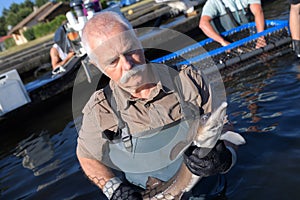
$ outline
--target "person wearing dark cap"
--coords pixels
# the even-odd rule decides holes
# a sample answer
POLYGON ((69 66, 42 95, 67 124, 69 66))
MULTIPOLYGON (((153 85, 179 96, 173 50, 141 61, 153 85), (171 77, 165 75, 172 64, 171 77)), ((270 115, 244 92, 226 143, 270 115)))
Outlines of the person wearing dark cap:
POLYGON ((63 72, 65 72, 64 66, 75 54, 75 53, 72 49, 67 38, 67 35, 65 30, 64 25, 61 25, 56 31, 54 37, 54 43, 50 50, 51 63, 52 67, 52 74, 55 74, 53 75, 63 72))

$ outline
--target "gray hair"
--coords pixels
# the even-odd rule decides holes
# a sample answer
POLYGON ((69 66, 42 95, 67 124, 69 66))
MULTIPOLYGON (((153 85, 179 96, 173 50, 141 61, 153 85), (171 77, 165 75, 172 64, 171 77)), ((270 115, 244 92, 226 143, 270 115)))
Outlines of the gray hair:
POLYGON ((82 35, 81 39, 83 48, 86 50, 87 54, 91 60, 92 61, 96 62, 96 56, 92 53, 93 49, 91 49, 90 44, 90 38, 99 38, 98 42, 99 41, 102 42, 101 40, 101 36, 109 35, 114 28, 118 27, 122 27, 126 30, 130 30, 134 31, 132 26, 126 18, 115 12, 111 11, 102 11, 98 14, 97 14, 90 19, 85 25, 82 31, 82 35))

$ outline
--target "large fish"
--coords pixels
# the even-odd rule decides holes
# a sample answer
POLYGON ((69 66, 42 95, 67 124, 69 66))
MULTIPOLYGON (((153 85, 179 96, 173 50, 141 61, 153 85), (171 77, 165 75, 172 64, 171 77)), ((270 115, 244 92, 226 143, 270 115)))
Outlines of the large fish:
MULTIPOLYGON (((200 117, 200 119, 194 121, 189 131, 196 131, 196 134, 189 134, 194 135, 193 138, 188 138, 186 142, 182 142, 175 146, 171 153, 170 158, 174 159, 180 154, 187 149, 189 145, 193 143, 195 145, 201 148, 202 153, 202 157, 208 154, 215 145, 219 139, 229 141, 236 145, 244 144, 245 142, 244 138, 239 134, 234 132, 228 131, 222 134, 223 125, 227 122, 226 113, 227 103, 223 102, 211 115, 204 115, 200 117)), ((180 199, 184 193, 190 191, 195 185, 202 177, 201 176, 197 176, 191 173, 183 162, 181 166, 175 175, 169 181, 163 182, 155 178, 149 177, 147 183, 147 188, 143 194, 143 200, 163 200, 180 199)))

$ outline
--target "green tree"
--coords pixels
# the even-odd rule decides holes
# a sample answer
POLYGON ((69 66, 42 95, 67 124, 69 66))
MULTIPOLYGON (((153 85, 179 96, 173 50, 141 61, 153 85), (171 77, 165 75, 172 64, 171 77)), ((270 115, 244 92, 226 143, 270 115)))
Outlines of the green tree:
POLYGON ((40 7, 48 2, 50 0, 35 0, 35 5, 38 7, 40 7))
POLYGON ((16 44, 13 38, 9 38, 5 40, 4 43, 5 49, 9 49, 11 47, 16 46, 16 44))
POLYGON ((9 25, 14 26, 18 24, 19 22, 18 16, 17 14, 13 12, 9 12, 9 13, 6 18, 6 25, 9 25))
POLYGON ((2 12, 2 16, 7 16, 8 15, 10 11, 8 9, 4 8, 2 12))
POLYGON ((33 28, 30 28, 25 31, 23 32, 25 33, 23 33, 25 37, 28 41, 32 41, 32 40, 36 39, 33 28))
POLYGON ((17 14, 19 20, 20 18, 21 20, 25 18, 32 13, 32 9, 28 8, 22 8, 22 10, 21 8, 17 14))
POLYGON ((1 16, 0 19, 0 37, 3 36, 5 36, 7 31, 6 23, 5 18, 6 17, 1 16))
POLYGON ((30 0, 25 0, 22 4, 21 2, 21 7, 24 8, 31 8, 32 9, 34 5, 34 3, 30 0))
POLYGON ((20 8, 19 4, 13 3, 12 3, 9 8, 9 11, 15 13, 17 13, 18 12, 20 8))

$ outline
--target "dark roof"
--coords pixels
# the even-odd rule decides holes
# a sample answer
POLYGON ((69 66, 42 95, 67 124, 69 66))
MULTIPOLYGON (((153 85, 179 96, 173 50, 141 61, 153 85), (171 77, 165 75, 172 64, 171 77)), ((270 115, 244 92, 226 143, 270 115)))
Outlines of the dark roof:
POLYGON ((46 11, 48 12, 46 12, 41 16, 38 18, 39 23, 40 22, 45 21, 48 16, 53 12, 59 8, 65 6, 66 8, 66 5, 69 9, 69 3, 57 2, 59 3, 54 4, 51 8, 46 11))
POLYGON ((35 11, 34 11, 28 16, 18 24, 11 29, 8 33, 8 35, 9 35, 20 29, 25 26, 38 15, 42 12, 46 10, 46 9, 50 9, 53 5, 54 7, 54 3, 50 2, 48 2, 42 6, 35 11))

